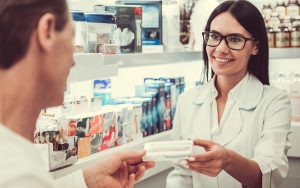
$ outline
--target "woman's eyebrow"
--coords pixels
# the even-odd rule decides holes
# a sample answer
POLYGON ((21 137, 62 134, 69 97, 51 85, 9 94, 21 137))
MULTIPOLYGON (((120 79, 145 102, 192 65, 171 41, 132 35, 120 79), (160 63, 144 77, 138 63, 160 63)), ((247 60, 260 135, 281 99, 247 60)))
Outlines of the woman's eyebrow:
POLYGON ((210 32, 214 32, 220 34, 224 36, 232 35, 245 36, 240 33, 230 33, 226 35, 224 35, 219 32, 215 30, 210 30, 210 32))

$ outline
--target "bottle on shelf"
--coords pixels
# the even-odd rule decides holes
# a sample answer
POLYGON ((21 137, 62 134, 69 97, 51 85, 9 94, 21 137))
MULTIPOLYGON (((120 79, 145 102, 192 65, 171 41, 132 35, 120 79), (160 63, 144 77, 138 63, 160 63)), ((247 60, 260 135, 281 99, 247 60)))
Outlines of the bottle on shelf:
POLYGON ((291 16, 289 17, 294 18, 299 15, 299 10, 300 12, 297 0, 289 0, 288 5, 287 3, 286 13, 287 11, 287 16, 291 16))
POLYGON ((283 23, 281 23, 276 33, 275 34, 276 38, 275 42, 275 46, 278 48, 286 48, 290 47, 290 31, 288 27, 288 26, 283 23))
POLYGON ((286 7, 283 0, 278 0, 276 6, 274 7, 274 11, 278 13, 279 14, 279 18, 282 19, 286 16, 286 7))
POLYGON ((292 24, 291 35, 291 47, 300 47, 300 16, 297 16, 292 24))
POLYGON ((268 22, 267 22, 268 24, 266 25, 274 29, 278 28, 280 24, 279 14, 276 12, 272 12, 271 16, 268 22))
POLYGON ((268 42, 269 48, 275 48, 275 33, 273 28, 269 26, 268 25, 267 30, 268 42))
POLYGON ((263 6, 262 11, 263 17, 264 15, 265 20, 269 20, 271 16, 272 10, 271 4, 269 3, 265 3, 263 6))

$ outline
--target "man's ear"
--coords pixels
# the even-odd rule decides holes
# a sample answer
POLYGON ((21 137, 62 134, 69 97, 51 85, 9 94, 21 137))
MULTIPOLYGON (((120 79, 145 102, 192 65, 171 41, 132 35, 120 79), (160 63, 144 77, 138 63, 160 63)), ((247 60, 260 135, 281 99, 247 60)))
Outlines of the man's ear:
POLYGON ((56 19, 54 15, 50 13, 46 13, 39 19, 37 27, 37 37, 38 43, 42 50, 47 51, 49 51, 53 45, 55 40, 56 34, 55 29, 56 19))
POLYGON ((259 41, 255 42, 255 45, 252 51, 252 55, 257 55, 259 51, 259 42, 257 42, 259 41))

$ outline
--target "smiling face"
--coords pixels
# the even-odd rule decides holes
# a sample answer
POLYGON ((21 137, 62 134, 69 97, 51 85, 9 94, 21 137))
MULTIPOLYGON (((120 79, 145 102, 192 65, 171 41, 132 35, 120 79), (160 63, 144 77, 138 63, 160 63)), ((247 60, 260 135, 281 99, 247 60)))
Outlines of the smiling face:
MULTIPOLYGON (((224 38, 219 45, 215 47, 206 46, 206 48, 208 59, 215 74, 219 77, 226 77, 240 80, 244 77, 247 72, 247 66, 251 55, 256 55, 258 51, 256 46, 256 42, 252 41, 247 41, 244 48, 241 50, 231 50, 226 44, 224 38)), ((225 36, 231 34, 239 34, 247 38, 251 38, 252 36, 248 31, 244 29, 232 15, 228 12, 224 12, 215 17, 211 23, 210 27, 210 31, 217 32, 225 36)))

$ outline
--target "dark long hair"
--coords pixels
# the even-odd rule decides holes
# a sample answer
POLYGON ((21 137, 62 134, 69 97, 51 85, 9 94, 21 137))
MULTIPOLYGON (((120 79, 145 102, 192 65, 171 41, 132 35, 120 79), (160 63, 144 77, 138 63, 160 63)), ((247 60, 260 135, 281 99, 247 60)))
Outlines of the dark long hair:
MULTIPOLYGON (((269 61, 269 51, 267 33, 263 17, 259 11, 254 5, 249 2, 245 0, 239 0, 235 1, 231 0, 230 1, 226 1, 222 3, 217 7, 214 10, 211 14, 206 24, 205 31, 210 31, 211 23, 215 17, 224 12, 229 12, 239 23, 241 25, 258 41, 258 54, 251 56, 247 68, 250 73, 255 76, 264 84, 269 85, 269 77, 268 73, 269 61)), ((205 44, 203 42, 203 49, 204 71, 205 76, 209 81, 208 73, 209 75, 209 65, 207 53, 205 44)), ((212 72, 212 77, 214 74, 213 69, 212 72)))
POLYGON ((55 15, 56 19, 55 28, 57 31, 61 31, 69 20, 68 11, 66 0, 0 0, 0 69, 2 68, 6 69, 11 67, 27 53, 27 49, 29 45, 31 35, 36 28, 40 17, 47 13, 51 13, 55 15))

